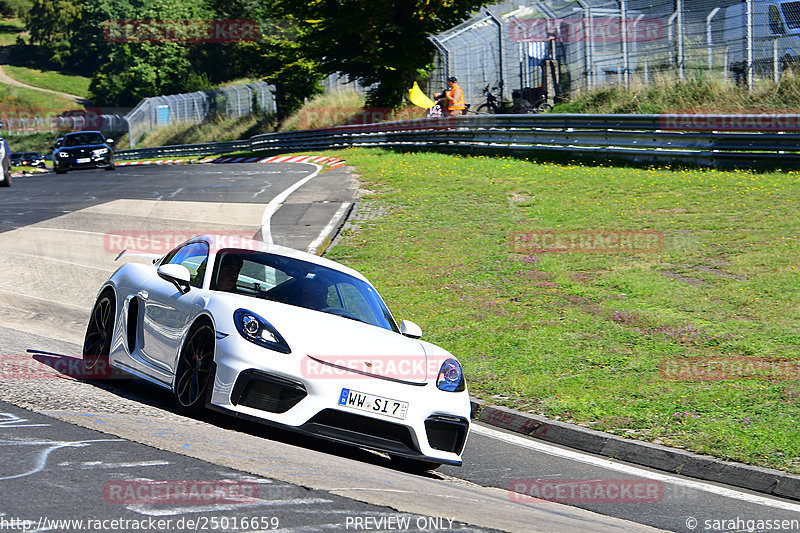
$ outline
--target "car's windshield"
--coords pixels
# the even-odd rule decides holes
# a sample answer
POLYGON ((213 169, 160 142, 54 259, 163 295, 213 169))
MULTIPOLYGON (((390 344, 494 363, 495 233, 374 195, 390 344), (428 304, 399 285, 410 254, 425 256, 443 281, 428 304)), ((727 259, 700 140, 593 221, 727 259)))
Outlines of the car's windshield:
POLYGON ((29 158, 36 158, 41 157, 40 154, 36 153, 26 153, 24 157, 29 158))
POLYGON ((396 324, 374 288, 360 279, 333 269, 305 261, 269 253, 223 250, 217 256, 211 283, 212 290, 232 292, 275 301, 337 315, 394 331, 398 331, 396 324))
POLYGON ((99 133, 82 133, 80 134, 65 136, 64 141, 64 146, 74 146, 89 145, 104 144, 104 138, 99 133))

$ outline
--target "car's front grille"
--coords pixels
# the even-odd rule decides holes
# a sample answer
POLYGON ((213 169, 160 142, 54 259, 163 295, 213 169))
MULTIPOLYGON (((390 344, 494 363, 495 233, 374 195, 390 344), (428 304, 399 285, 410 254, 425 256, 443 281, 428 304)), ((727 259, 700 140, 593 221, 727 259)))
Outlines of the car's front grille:
POLYGON ((435 449, 460 454, 464 446, 468 428, 468 421, 464 418, 448 416, 434 415, 426 419, 425 424, 429 445, 435 449))
POLYGON ((284 413, 293 407, 308 395, 304 386, 300 383, 258 371, 247 371, 240 374, 232 391, 231 400, 234 405, 242 405, 273 413, 284 413))
POLYGON ((316 415, 301 428, 307 431, 331 438, 368 447, 376 448, 390 452, 419 454, 419 450, 415 445, 410 429, 405 426, 360 415, 332 409, 325 409, 316 415))

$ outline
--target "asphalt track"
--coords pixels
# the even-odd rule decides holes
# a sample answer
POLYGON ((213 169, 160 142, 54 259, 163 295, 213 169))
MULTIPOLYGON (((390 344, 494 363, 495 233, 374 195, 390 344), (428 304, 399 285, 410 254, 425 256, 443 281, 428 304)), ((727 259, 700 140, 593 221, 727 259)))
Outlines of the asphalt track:
MULTIPOLYGON (((650 531, 650 526, 675 531, 737 531, 747 529, 748 521, 772 521, 761 530, 796 530, 773 521, 799 519, 800 504, 735 489, 654 472, 475 425, 460 468, 444 467, 425 477, 396 471, 386 457, 219 417, 198 421, 174 414, 170 394, 140 382, 84 382, 68 379, 49 367, 77 363, 88 311, 100 285, 122 261, 147 261, 136 253, 163 253, 168 242, 189 234, 212 233, 263 237, 266 229, 277 243, 305 249, 317 242, 331 220, 341 216, 355 200, 355 184, 343 168, 319 173, 284 198, 280 194, 320 169, 304 164, 243 164, 120 168, 115 172, 93 171, 19 178, 0 197, 0 351, 4 364, 0 385, 0 430, 0 445, 8 440, 0 465, 0 487, 4 495, 0 516, 30 519, 152 516, 106 500, 101 490, 109 480, 161 479, 251 480, 288 487, 285 493, 264 491, 259 506, 273 510, 283 530, 299 531, 396 529, 397 522, 354 522, 355 517, 414 518, 405 530, 608 531, 650 531), (536 495, 553 488, 552 481, 590 483, 602 488, 608 500, 562 493, 563 505, 520 495, 514 490, 536 495), (55 446, 44 463, 21 442, 41 442, 45 449, 55 446), (7 372, 8 361, 34 370, 15 376, 7 372), (47 502, 34 495, 55 490, 47 502), (21 420, 31 420, 39 427, 23 428, 21 420), (332 519, 317 521, 310 509, 332 519), (22 468, 32 460, 42 469, 22 468), (629 492, 608 493, 623 485, 629 492), (62 444, 93 441, 91 445, 62 444)), ((207 508, 180 506, 173 517, 210 516, 245 517, 248 509, 219 502, 207 508)))

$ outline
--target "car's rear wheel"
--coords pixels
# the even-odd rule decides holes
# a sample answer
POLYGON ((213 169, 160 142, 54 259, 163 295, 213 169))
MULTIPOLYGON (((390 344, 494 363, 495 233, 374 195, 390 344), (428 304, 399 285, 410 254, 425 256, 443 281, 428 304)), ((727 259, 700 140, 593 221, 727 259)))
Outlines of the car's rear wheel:
POLYGON ((65 169, 55 169, 56 174, 63 174, 67 173, 67 170, 65 169))
POLYGON ((0 186, 5 187, 10 187, 12 180, 10 169, 5 169, 4 171, 3 169, 4 177, 4 181, 0 182, 0 186))
POLYGON ((113 164, 111 164, 104 169, 107 171, 114 171, 115 169, 115 165, 113 164))
POLYGON ((178 410, 184 414, 193 416, 198 414, 204 409, 207 396, 213 384, 213 363, 215 343, 215 333, 213 327, 209 322, 201 321, 192 328, 181 351, 177 366, 174 393, 178 410))
POLYGON ((87 375, 107 376, 109 372, 109 357, 115 318, 115 298, 112 290, 106 290, 98 298, 93 307, 86 333, 83 348, 83 367, 87 375))

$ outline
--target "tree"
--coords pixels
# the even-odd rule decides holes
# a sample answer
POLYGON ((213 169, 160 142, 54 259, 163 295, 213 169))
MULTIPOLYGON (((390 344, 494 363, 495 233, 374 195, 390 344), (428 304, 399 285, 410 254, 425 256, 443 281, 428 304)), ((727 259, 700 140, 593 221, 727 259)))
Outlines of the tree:
POLYGON ((30 33, 31 43, 37 43, 43 45, 49 52, 51 60, 62 66, 67 65, 74 36, 80 26, 83 6, 81 2, 75 2, 68 0, 35 0, 26 18, 26 28, 30 33))
POLYGON ((258 77, 275 86, 275 95, 279 119, 286 118, 303 104, 305 99, 321 92, 320 82, 324 75, 320 70, 318 61, 314 58, 301 53, 300 44, 305 37, 295 23, 288 19, 276 20, 274 10, 274 0, 210 0, 212 7, 220 19, 247 20, 259 21, 259 40, 252 42, 233 43, 221 46, 203 48, 203 65, 224 65, 224 69, 210 73, 214 81, 226 81, 234 77, 258 77))
POLYGON ((458 23, 480 6, 490 2, 477 0, 307 0, 303 3, 292 0, 271 0, 274 12, 292 22, 299 29, 298 51, 309 60, 319 62, 321 71, 327 74, 342 72, 366 85, 379 84, 368 96, 368 105, 398 106, 420 71, 425 70, 432 61, 434 49, 428 37, 458 23))
POLYGON ((184 2, 180 0, 149 0, 146 5, 130 3, 126 0, 84 0, 87 6, 84 11, 86 19, 91 12, 94 40, 83 44, 82 50, 98 49, 102 59, 89 87, 95 105, 132 106, 145 97, 205 89, 209 84, 207 76, 191 62, 194 49, 199 45, 181 40, 179 32, 168 36, 166 30, 180 29, 179 21, 198 21, 213 19, 213 15, 203 4, 184 2), (97 38, 98 34, 103 36, 101 43, 97 38))

